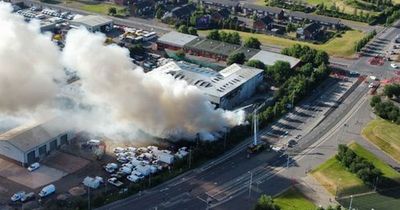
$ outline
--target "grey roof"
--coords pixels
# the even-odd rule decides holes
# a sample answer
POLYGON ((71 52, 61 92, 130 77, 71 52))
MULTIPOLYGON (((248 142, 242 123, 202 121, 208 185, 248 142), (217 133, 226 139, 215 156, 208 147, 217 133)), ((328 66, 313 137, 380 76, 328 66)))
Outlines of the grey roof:
POLYGON ((183 47, 186 44, 197 38, 197 36, 186 34, 181 33, 174 31, 172 31, 160 37, 157 42, 171 45, 179 47, 183 47))
POLYGON ((209 68, 204 68, 197 65, 187 63, 183 62, 176 62, 172 61, 163 66, 157 68, 152 71, 152 73, 161 72, 166 73, 172 75, 176 79, 185 80, 188 84, 193 85, 199 88, 207 96, 210 101, 214 103, 219 104, 222 97, 240 86, 256 76, 263 73, 263 70, 240 65, 236 64, 229 66, 219 72, 213 70, 209 68))
POLYGON ((241 52, 245 54, 246 58, 246 59, 250 58, 260 51, 259 50, 245 47, 240 46, 242 45, 237 45, 219 41, 202 38, 199 37, 194 40, 190 42, 185 45, 185 48, 199 50, 207 52, 225 56, 229 56, 230 54, 241 53, 241 52))
POLYGON ((248 60, 258 60, 265 64, 266 65, 272 65, 277 61, 281 60, 282 61, 286 61, 290 63, 290 65, 292 68, 297 65, 300 61, 299 59, 292 57, 284 55, 277 53, 270 52, 262 50, 255 55, 251 58, 248 60))
POLYGON ((205 3, 217 5, 222 5, 231 7, 235 7, 239 5, 239 1, 237 0, 202 0, 203 3, 205 3))
POLYGON ((105 25, 109 24, 113 22, 111 19, 101 16, 97 15, 88 15, 86 16, 85 16, 72 20, 71 23, 79 24, 83 24, 87 26, 94 27, 102 26, 105 25))
POLYGON ((61 125, 65 125, 61 118, 55 118, 50 120, 43 123, 39 122, 35 122, 28 124, 23 125, 10 130, 0 135, 0 141, 7 141, 23 152, 26 152, 38 146, 48 142, 50 140, 67 131, 67 129, 61 127, 61 125))
POLYGON ((246 8, 254 10, 263 11, 270 13, 277 14, 281 13, 283 10, 282 8, 266 6, 258 5, 245 2, 243 2, 242 5, 243 8, 246 8))
POLYGON ((308 19, 317 22, 332 24, 339 24, 341 23, 340 19, 336 18, 319 15, 314 14, 310 14, 302 12, 294 11, 289 11, 289 10, 286 12, 288 16, 289 16, 297 18, 308 19))

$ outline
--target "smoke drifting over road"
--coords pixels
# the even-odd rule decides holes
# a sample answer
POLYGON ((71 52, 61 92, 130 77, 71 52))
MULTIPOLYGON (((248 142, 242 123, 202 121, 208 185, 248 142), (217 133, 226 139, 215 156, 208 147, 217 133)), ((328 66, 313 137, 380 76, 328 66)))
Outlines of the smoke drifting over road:
POLYGON ((35 22, 28 24, 24 22, 23 17, 15 15, 11 13, 12 9, 10 4, 0 3, 0 26, 1 30, 0 35, 0 113, 7 114, 14 114, 29 111, 33 112, 38 108, 47 105, 50 100, 56 95, 58 88, 55 79, 61 80, 62 71, 62 67, 59 62, 60 53, 56 46, 55 47, 48 36, 40 34, 39 23, 35 22))
POLYGON ((112 136, 127 136, 132 139, 132 134, 136 134, 139 129, 155 137, 169 138, 180 138, 193 139, 197 133, 211 140, 220 132, 243 122, 245 114, 215 109, 198 88, 189 85, 184 81, 175 80, 172 76, 164 74, 145 74, 142 69, 135 66, 130 60, 128 50, 115 45, 104 45, 105 36, 101 34, 93 34, 82 28, 72 30, 68 33, 64 50, 61 54, 46 35, 40 34, 37 23, 29 24, 23 22, 22 18, 10 13, 10 8, 0 3, 0 26, 3 30, 0 34, 0 94, 0 113, 14 115, 21 110, 33 112, 54 100, 56 93, 58 98, 63 94, 57 87, 54 78, 60 79, 63 67, 75 70, 80 78, 80 85, 69 93, 73 106, 66 106, 64 100, 58 100, 58 103, 52 103, 52 110, 58 110, 58 114, 65 117, 65 121, 80 128, 98 134, 106 134, 112 136))

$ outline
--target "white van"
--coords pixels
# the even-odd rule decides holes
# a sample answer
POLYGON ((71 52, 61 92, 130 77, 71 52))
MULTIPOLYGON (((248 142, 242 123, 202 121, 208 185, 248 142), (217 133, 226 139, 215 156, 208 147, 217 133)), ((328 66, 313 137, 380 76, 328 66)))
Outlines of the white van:
POLYGON ((46 186, 39 192, 39 196, 41 197, 45 197, 55 192, 56 189, 54 185, 53 184, 49 184, 51 185, 46 186))

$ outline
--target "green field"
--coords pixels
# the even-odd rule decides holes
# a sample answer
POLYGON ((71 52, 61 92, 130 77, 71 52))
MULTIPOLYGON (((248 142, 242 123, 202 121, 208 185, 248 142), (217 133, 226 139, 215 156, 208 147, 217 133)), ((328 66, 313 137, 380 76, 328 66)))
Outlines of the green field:
POLYGON ((335 157, 331 158, 322 164, 312 171, 312 174, 331 194, 336 195, 337 192, 340 192, 341 195, 348 195, 362 193, 370 191, 370 188, 364 185, 362 181, 354 174, 346 170, 335 157))
POLYGON ((384 177, 391 179, 398 182, 400 181, 400 173, 395 170, 387 164, 378 158, 373 154, 358 144, 354 143, 353 143, 349 145, 349 146, 355 153, 364 158, 370 161, 374 166, 382 171, 384 177))
POLYGON ((286 191, 274 199, 274 203, 281 207, 281 210, 311 210, 316 209, 316 206, 310 201, 301 193, 296 189, 294 188, 290 188, 290 189, 286 191))
POLYGON ((123 13, 118 12, 122 9, 124 9, 124 7, 119 6, 115 4, 109 3, 100 3, 98 4, 86 4, 81 6, 80 9, 87 11, 101 14, 108 15, 109 8, 114 7, 117 9, 117 15, 126 15, 123 13))
MULTIPOLYGON (((354 208, 360 210, 369 210, 373 209, 378 210, 398 210, 400 205, 400 189, 391 189, 393 190, 377 193, 373 193, 365 195, 353 197, 352 208, 354 208)), ((339 199, 338 202, 343 206, 347 208, 348 208, 350 203, 350 199, 349 197, 345 199, 339 199)))
POLYGON ((400 162, 400 125, 398 125, 382 119, 377 119, 372 121, 363 129, 362 134, 363 136, 375 145, 388 154, 393 158, 399 162, 400 162))
MULTIPOLYGON (((307 45, 313 48, 326 51, 330 55, 336 57, 343 57, 348 58, 353 56, 355 52, 354 48, 355 42, 361 39, 365 34, 359 31, 352 30, 346 32, 340 37, 334 38, 323 44, 318 45, 307 42, 297 41, 283 38, 270 35, 250 33, 237 31, 239 33, 243 41, 249 37, 254 37, 258 39, 262 44, 269 45, 275 45, 281 47, 289 47, 295 44, 307 45)), ((199 31, 200 35, 206 36, 210 32, 209 30, 199 31)), ((228 32, 233 32, 233 30, 222 30, 228 32)))

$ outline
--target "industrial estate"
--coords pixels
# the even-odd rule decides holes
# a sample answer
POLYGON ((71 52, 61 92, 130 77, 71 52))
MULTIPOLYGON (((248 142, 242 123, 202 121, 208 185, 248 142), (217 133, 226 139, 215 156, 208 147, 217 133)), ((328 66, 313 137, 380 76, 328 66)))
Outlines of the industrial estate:
POLYGON ((396 210, 400 203, 400 0, 332 0, 326 1, 304 0, 297 1, 283 0, 113 0, 107 1, 9 0, 0 2, 0 203, 0 209, 91 209, 110 210, 141 209, 318 210, 396 210))

